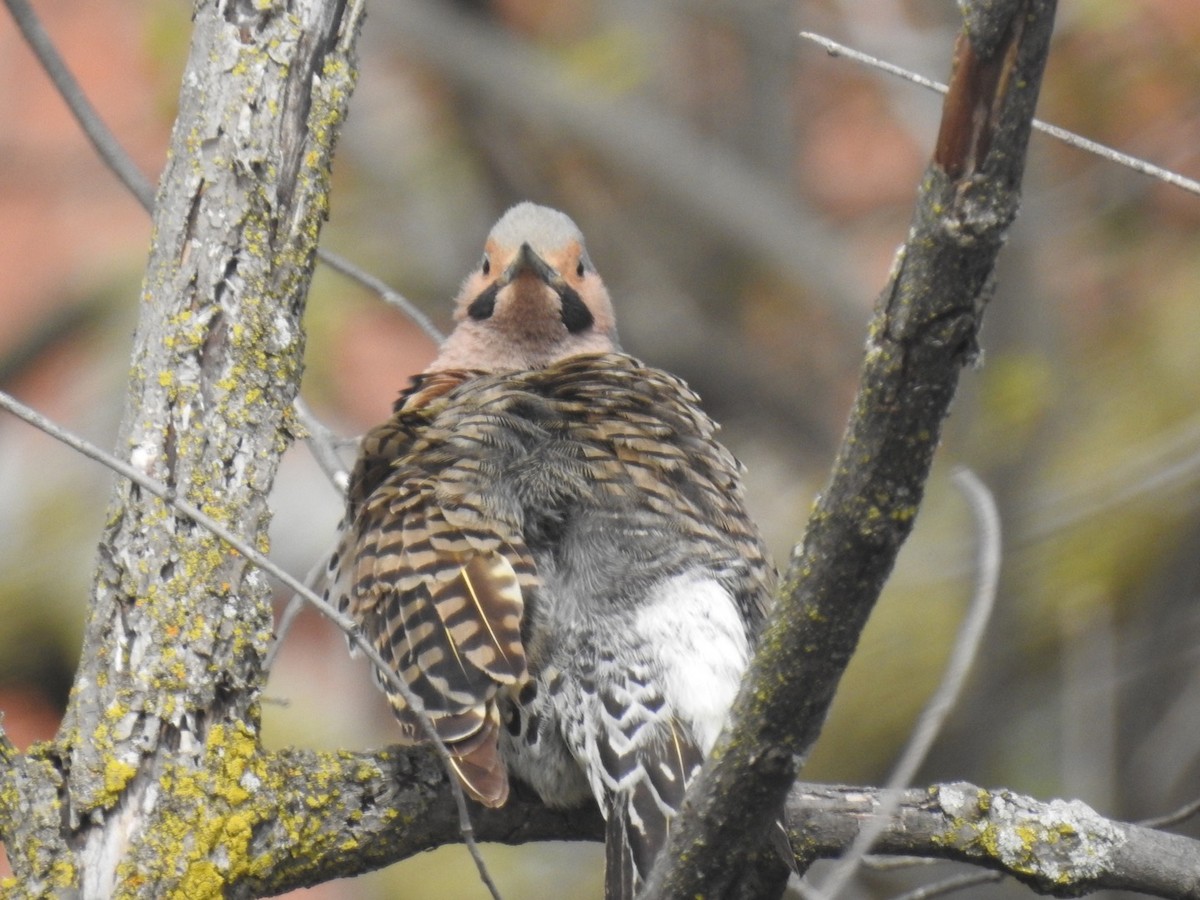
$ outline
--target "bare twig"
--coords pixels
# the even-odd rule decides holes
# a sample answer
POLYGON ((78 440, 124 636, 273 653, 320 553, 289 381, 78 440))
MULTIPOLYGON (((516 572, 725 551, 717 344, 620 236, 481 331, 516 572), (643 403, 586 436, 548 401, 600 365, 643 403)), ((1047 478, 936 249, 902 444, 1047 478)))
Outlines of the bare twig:
POLYGON ((1181 487, 1195 482, 1200 469, 1200 415, 1186 420, 1168 433, 1159 435, 1155 441, 1141 446, 1124 460, 1076 485, 1043 492, 1025 504, 1022 517, 1029 522, 1021 536, 1023 541, 1034 542, 1119 506, 1149 495, 1179 494, 1181 487))
POLYGON ((1200 813, 1200 799, 1196 799, 1167 814, 1143 820, 1137 823, 1143 827, 1152 828, 1161 828, 1182 822, 1200 813))
POLYGON ((275 625, 275 639, 264 658, 263 667, 265 671, 271 671, 282 647, 284 641, 295 621, 305 606, 305 599, 299 595, 293 595, 279 617, 275 625))
POLYGON ((330 481, 340 493, 344 492, 348 484, 349 474, 344 462, 337 452, 339 445, 357 444, 357 439, 342 439, 320 421, 301 397, 297 396, 294 403, 297 414, 307 430, 306 441, 315 460, 330 481))
MULTIPOLYGON (((72 114, 104 163, 128 189, 148 213, 154 204, 154 188, 94 108, 65 63, 27 0, 4 0, 31 49, 64 100, 72 114)), ((339 255, 319 247, 317 257, 340 274, 359 283, 405 314, 433 340, 439 344, 443 336, 427 316, 405 297, 378 279, 339 255)), ((337 457, 330 431, 319 423, 305 408, 297 406, 300 417, 312 435, 309 442, 318 461, 327 472, 326 459, 337 457)))
MULTIPOLYGON (((1088 139, 1062 128, 1035 118, 1032 123, 1034 128, 1071 146, 1164 182, 1196 195, 1200 195, 1200 183, 1194 180, 1149 162, 1088 139)), ((947 85, 920 75, 897 65, 882 60, 867 53, 843 45, 827 37, 803 30, 798 36, 822 47, 832 56, 842 56, 945 95, 948 89, 947 85)))
POLYGON ((475 861, 481 879, 494 898, 499 899, 499 894, 479 852, 464 795, 456 778, 450 753, 427 715, 420 700, 384 660, 375 647, 365 639, 354 621, 331 606, 305 585, 258 551, 241 537, 188 502, 177 497, 173 489, 147 475, 131 464, 117 458, 58 425, 0 390, 0 406, 48 435, 123 476, 166 503, 171 507, 221 539, 248 560, 292 590, 338 627, 377 669, 390 686, 394 687, 417 714, 425 736, 444 766, 459 813, 459 823, 464 842, 475 861))
POLYGON ((994 872, 972 872, 958 875, 896 895, 890 900, 928 900, 985 884, 997 882, 1004 877, 1002 873, 994 872))
POLYGON ((837 897, 853 877, 860 863, 901 803, 902 791, 909 786, 941 730, 947 716, 957 701, 968 673, 978 653, 984 631, 994 608, 1001 561, 1001 536, 999 516, 994 498, 982 481, 969 469, 961 468, 953 475, 955 483, 966 497, 974 515, 979 536, 978 569, 976 589, 958 633, 941 682, 920 716, 909 741, 884 788, 883 800, 869 821, 864 824, 851 847, 820 888, 819 895, 830 898, 837 897))
POLYGON ((80 125, 99 156, 148 212, 154 206, 154 191, 151 183, 122 148, 89 101, 65 63, 27 0, 5 0, 6 5, 23 36, 80 125))
POLYGON ((926 867, 941 864, 945 861, 939 859, 913 856, 897 856, 893 857, 870 854, 862 859, 862 867, 874 872, 888 872, 919 867, 926 867))
POLYGON ((436 344, 440 344, 444 337, 442 333, 425 314, 416 305, 375 276, 360 268, 341 256, 327 251, 319 250, 318 255, 323 262, 339 273, 357 282, 380 296, 385 302, 399 310, 419 327, 436 344))

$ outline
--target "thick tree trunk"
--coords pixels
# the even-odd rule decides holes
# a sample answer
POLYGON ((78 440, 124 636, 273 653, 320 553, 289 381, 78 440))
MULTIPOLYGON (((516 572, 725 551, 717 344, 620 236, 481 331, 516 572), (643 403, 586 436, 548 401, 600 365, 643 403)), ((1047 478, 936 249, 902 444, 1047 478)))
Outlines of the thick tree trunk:
MULTIPOLYGON (((232 1, 199 3, 170 154, 156 203, 153 244, 144 282, 126 408, 116 453, 265 550, 268 520, 267 495, 292 432, 291 405, 299 382, 304 344, 301 317, 325 210, 332 148, 354 84, 353 47, 362 8, 336 0, 313 0, 283 7, 232 1)), ((30 812, 6 834, 17 880, 29 895, 77 890, 83 898, 212 896, 265 860, 247 858, 247 847, 264 814, 253 808, 263 658, 273 627, 265 577, 211 534, 124 479, 117 481, 103 534, 83 652, 66 717, 56 741, 25 758, 9 753, 12 804, 30 812)))

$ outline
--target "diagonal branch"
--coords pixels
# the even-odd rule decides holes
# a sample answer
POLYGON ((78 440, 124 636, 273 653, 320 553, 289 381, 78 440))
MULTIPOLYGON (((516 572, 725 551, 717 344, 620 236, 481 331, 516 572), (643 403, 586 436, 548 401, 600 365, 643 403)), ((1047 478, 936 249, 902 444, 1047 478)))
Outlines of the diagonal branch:
POLYGON ((154 200, 153 186, 106 126, 67 66, 27 0, 4 0, 18 28, 101 159, 147 211, 152 208, 154 200))
POLYGON ((963 367, 976 356, 976 333, 989 292, 994 264, 1016 210, 1029 133, 1054 19, 1054 0, 1012 0, 989 4, 987 19, 976 18, 960 37, 935 157, 925 175, 909 238, 877 303, 859 390, 829 486, 812 513, 803 546, 795 551, 779 598, 725 732, 689 793, 686 810, 648 884, 646 898, 727 894, 781 806, 804 754, 816 739, 841 676, 917 512, 939 434, 963 367))

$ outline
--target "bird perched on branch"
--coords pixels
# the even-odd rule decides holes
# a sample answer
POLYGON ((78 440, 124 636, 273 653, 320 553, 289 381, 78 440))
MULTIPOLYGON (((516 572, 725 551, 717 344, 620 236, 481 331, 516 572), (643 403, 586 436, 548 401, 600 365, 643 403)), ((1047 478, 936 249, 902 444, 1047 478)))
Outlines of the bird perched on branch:
MULTIPOLYGON (((565 807, 596 799, 607 821, 606 898, 631 898, 662 846, 688 783, 713 745, 737 691, 775 577, 759 533, 745 512, 739 464, 714 438, 716 427, 681 380, 620 353, 611 302, 575 224, 561 212, 525 202, 510 209, 490 231, 481 262, 465 279, 455 304, 456 327, 429 368, 401 395, 392 418, 366 435, 349 487, 344 531, 328 572, 329 596, 352 617, 418 698, 453 757, 457 778, 473 798, 491 807, 507 801, 510 773, 530 785, 548 805, 565 807)), ((407 741, 424 739, 417 715, 398 692, 383 683, 407 741)))

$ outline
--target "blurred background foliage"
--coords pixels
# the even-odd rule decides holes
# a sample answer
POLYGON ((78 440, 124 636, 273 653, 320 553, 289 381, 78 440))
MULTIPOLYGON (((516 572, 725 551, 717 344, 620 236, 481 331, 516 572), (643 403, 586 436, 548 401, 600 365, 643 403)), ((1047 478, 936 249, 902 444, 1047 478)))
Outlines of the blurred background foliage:
MULTIPOLYGON (((811 29, 943 80, 960 20, 952 2, 716 0, 394 0, 373 4, 361 42, 361 80, 336 159, 332 211, 323 242, 394 286, 446 326, 449 298, 477 257, 490 222, 523 197, 564 208, 579 222, 616 299, 626 349, 691 381, 749 469, 750 503, 783 562, 825 478, 853 390, 869 311, 906 230, 915 189, 936 134, 938 97, 830 56, 796 36, 811 29)), ((982 365, 965 375, 917 527, 852 664, 805 777, 847 782, 880 782, 938 677, 973 582, 970 516, 946 477, 954 465, 972 466, 995 490, 1004 515, 1006 552, 999 608, 971 683, 920 780, 965 779, 1045 796, 1078 796, 1107 815, 1132 819, 1169 810, 1195 797, 1200 779, 1200 199, 1037 135, 1033 138, 1022 213, 1013 229, 982 338, 982 365)), ((105 447, 115 442, 149 220, 97 160, 6 16, 0 20, 0 386, 105 447)), ((0 705, 18 745, 52 736, 71 681, 111 476, 10 418, 0 421, 0 705)), ((1196 178, 1200 171, 1200 6, 1168 0, 1076 0, 1062 5, 1040 116, 1196 178)), ((190 31, 187 5, 40 0, 34 5, 88 93, 148 176, 160 172, 190 31)), ((404 317, 333 271, 319 269, 311 292, 305 398, 340 433, 355 434, 386 416, 395 393, 431 358, 433 347, 404 317)), ((335 747, 379 746, 395 737, 386 708, 332 627, 304 613, 272 673, 265 712, 269 743, 335 747)), ((300 444, 287 456, 276 487, 273 556, 301 574, 329 549, 341 502, 300 444)), ((599 847, 486 848, 506 897, 588 898, 599 893, 599 847)), ((299 892, 311 897, 484 898, 462 848, 447 848, 364 878, 299 892)), ((854 892, 873 898, 932 877, 923 871, 903 878, 870 876, 854 892)), ((975 896, 1025 896, 1024 889, 1001 885, 975 896)))

